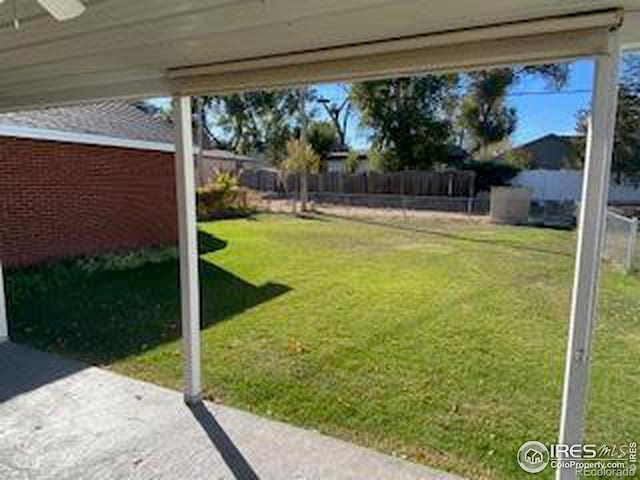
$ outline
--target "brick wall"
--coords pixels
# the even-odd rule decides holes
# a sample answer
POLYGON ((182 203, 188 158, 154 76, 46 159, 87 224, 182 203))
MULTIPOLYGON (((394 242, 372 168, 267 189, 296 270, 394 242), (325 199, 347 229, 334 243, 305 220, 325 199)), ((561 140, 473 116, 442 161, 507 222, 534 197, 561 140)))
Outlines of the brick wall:
POLYGON ((177 231, 173 155, 169 153, 113 147, 86 145, 5 137, 0 137, 0 259, 6 265, 28 265, 52 259, 176 243, 177 231))

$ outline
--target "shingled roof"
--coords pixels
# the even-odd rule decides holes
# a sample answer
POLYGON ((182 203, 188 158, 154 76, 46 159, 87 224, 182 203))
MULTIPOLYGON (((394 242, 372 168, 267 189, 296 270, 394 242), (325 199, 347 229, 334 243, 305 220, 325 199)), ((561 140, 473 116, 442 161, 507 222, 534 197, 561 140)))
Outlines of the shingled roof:
POLYGON ((100 103, 61 107, 56 107, 34 110, 0 114, 0 126, 20 127, 99 135, 108 137, 166 143, 173 143, 173 132, 171 124, 164 118, 126 101, 106 101, 100 103))

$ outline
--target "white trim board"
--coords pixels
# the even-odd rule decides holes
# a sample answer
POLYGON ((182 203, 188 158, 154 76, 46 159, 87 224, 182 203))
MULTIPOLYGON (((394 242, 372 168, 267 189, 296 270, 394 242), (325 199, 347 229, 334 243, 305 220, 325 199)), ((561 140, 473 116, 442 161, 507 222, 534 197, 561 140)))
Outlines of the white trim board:
POLYGON ((90 145, 116 147, 140 150, 157 151, 173 153, 176 150, 174 144, 168 143, 128 139, 94 134, 80 133, 56 130, 25 127, 4 126, 0 125, 0 137, 11 137, 29 139, 90 145))
MULTIPOLYGON (((0 138, 5 137, 21 138, 26 139, 69 143, 130 149, 171 153, 176 153, 175 145, 171 143, 138 140, 94 134, 81 133, 49 129, 44 129, 29 127, 24 127, 6 126, 0 125, 0 138)), ((205 158, 241 162, 257 161, 249 157, 244 157, 225 150, 215 149, 208 149, 204 151, 205 158), (229 155, 229 158, 225 158, 224 155, 229 155)), ((193 148, 197 150, 198 146, 194 144, 193 148)))
POLYGON ((516 64, 535 64, 561 60, 565 61, 607 54, 609 32, 621 26, 623 18, 622 10, 609 10, 604 12, 510 23, 346 46, 234 61, 171 69, 167 72, 172 92, 179 95, 224 94, 265 88, 269 89, 303 85, 309 83, 326 83, 340 81, 360 81, 407 75, 474 70, 516 64))

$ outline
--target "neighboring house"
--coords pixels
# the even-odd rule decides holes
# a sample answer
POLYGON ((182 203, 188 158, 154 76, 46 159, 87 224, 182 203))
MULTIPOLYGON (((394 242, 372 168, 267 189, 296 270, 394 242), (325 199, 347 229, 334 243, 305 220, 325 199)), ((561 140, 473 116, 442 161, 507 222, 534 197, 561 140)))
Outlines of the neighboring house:
MULTIPOLYGON (((578 202, 582 199, 583 172, 579 170, 547 170, 540 169, 536 170, 525 170, 519 173, 512 181, 513 185, 528 187, 532 190, 533 200, 537 202, 578 202)), ((640 185, 633 182, 619 184, 612 180, 609 189, 609 203, 613 205, 640 205, 640 185)))
POLYGON ((229 172, 238 174, 242 171, 249 170, 253 170, 259 168, 259 164, 257 159, 251 157, 239 155, 228 151, 217 149, 204 150, 204 165, 202 169, 203 178, 198 178, 198 182, 201 184, 214 177, 217 172, 229 172))
MULTIPOLYGON (((577 146, 582 137, 550 134, 516 148, 514 152, 526 154, 531 162, 530 168, 522 171, 512 180, 511 184, 532 188, 533 200, 539 202, 577 202, 581 200, 583 180, 583 173, 581 169, 580 150, 577 146)), ((609 203, 617 205, 635 205, 640 204, 640 186, 633 182, 618 184, 612 180, 609 191, 609 203)), ((496 160, 504 159, 503 155, 496 160)))
MULTIPOLYGON (((175 244, 177 237, 173 129, 167 120, 125 101, 112 101, 93 104, 0 114, 0 262, 10 265, 27 265, 50 259, 151 246, 175 244)), ((216 170, 236 171, 253 167, 253 159, 218 150, 206 150, 205 155, 204 180, 216 170)))
MULTIPOLYGON (((578 143, 582 137, 563 135, 549 134, 522 145, 513 149, 515 153, 524 155, 530 163, 529 169, 534 170, 542 169, 549 170, 575 169, 580 166, 578 143)), ((502 154, 495 159, 499 161, 504 159, 506 155, 502 154)))
MULTIPOLYGON (((327 157, 326 162, 327 172, 337 172, 342 173, 346 172, 346 161, 351 152, 345 151, 338 151, 336 152, 331 152, 327 157)), ((367 154, 359 151, 358 156, 358 165, 355 173, 364 173, 369 171, 369 160, 367 154)))

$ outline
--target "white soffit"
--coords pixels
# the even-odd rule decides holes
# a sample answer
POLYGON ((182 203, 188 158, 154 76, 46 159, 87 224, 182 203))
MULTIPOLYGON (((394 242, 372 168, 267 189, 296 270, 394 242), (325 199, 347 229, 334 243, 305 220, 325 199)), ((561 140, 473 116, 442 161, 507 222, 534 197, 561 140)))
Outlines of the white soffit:
POLYGON ((407 74, 469 70, 512 64, 530 64, 573 59, 592 55, 605 54, 609 51, 609 33, 622 24, 622 10, 609 11, 510 23, 338 47, 263 57, 239 61, 224 62, 169 70, 170 88, 173 94, 188 95, 223 93, 262 88, 274 88, 297 84, 372 79, 407 74))
POLYGON ((640 9, 635 11, 625 12, 625 16, 623 25, 621 29, 621 43, 624 49, 631 50, 640 50, 640 9))

